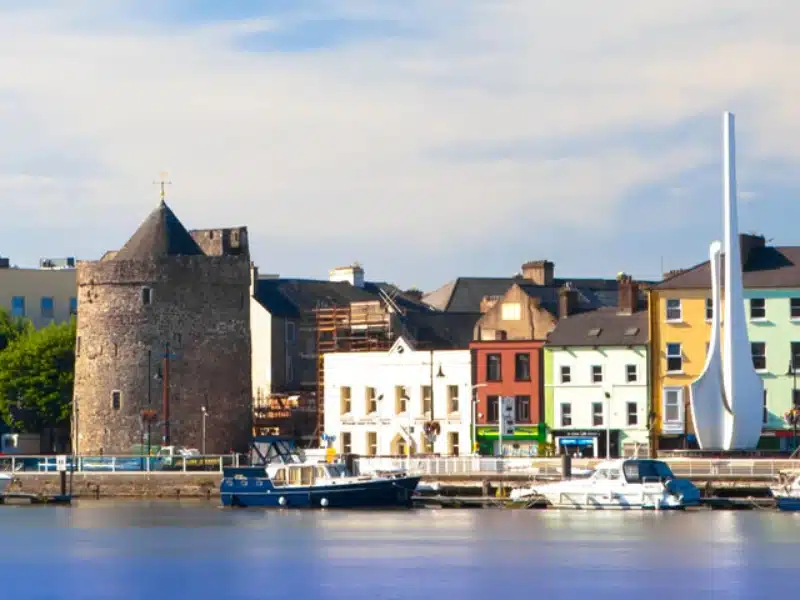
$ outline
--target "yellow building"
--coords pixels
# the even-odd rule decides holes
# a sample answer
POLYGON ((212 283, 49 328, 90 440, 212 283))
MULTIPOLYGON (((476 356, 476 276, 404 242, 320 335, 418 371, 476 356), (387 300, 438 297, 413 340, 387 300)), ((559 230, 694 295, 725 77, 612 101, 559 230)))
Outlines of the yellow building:
POLYGON ((75 264, 74 259, 42 260, 40 268, 18 268, 10 266, 8 259, 0 258, 0 306, 14 316, 30 319, 37 328, 67 320, 77 312, 77 292, 75 264))

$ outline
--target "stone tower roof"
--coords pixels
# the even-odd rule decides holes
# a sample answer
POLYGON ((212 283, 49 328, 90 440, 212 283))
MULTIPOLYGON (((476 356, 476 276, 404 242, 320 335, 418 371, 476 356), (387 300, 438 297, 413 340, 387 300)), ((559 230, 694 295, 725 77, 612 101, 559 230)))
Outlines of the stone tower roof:
POLYGON ((152 260, 172 256, 203 255, 204 253, 169 207, 162 199, 159 205, 144 221, 133 235, 114 257, 114 260, 152 260))

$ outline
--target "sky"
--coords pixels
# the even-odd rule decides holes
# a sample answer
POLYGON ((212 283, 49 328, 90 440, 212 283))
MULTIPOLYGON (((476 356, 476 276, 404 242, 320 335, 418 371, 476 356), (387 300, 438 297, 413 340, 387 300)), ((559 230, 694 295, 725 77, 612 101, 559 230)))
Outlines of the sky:
POLYGON ((622 270, 645 280, 707 259, 709 243, 722 232, 722 111, 736 113, 741 230, 762 233, 775 245, 800 245, 796 224, 800 218, 800 113, 797 108, 800 4, 795 0, 605 0, 191 0, 0 0, 0 254, 20 266, 36 266, 40 257, 99 258, 106 250, 120 248, 159 201, 155 181, 168 172, 167 201, 188 229, 248 225, 253 259, 262 273, 325 278, 330 268, 360 261, 368 278, 429 291, 458 276, 512 276, 526 260, 550 259, 559 277, 612 276, 622 270))

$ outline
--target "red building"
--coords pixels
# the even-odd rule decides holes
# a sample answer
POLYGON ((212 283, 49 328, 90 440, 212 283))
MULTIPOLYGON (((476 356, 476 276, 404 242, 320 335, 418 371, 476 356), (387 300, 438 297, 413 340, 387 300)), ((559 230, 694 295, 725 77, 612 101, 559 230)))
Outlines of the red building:
POLYGON ((481 454, 498 454, 499 426, 499 397, 512 395, 516 400, 516 428, 513 436, 503 436, 503 449, 505 454, 529 455, 533 447, 546 440, 543 383, 543 340, 493 340, 471 342, 472 368, 473 383, 476 387, 476 426, 475 437, 481 454))

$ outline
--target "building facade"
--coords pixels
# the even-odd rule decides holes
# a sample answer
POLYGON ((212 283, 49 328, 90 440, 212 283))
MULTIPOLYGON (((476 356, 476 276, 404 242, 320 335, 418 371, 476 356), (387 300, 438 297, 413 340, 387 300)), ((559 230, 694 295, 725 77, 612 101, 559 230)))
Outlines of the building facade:
POLYGON ((595 457, 613 457, 649 454, 649 431, 651 420, 649 406, 647 309, 640 303, 638 286, 626 275, 620 277, 620 302, 617 308, 603 308, 571 315, 561 319, 549 338, 545 350, 545 390, 546 420, 555 452, 595 457))
POLYGON ((0 258, 0 308, 7 310, 12 316, 29 319, 38 328, 54 323, 67 321, 77 314, 77 292, 75 260, 71 258, 67 259, 44 259, 40 261, 40 268, 23 268, 11 267, 8 259, 0 258))
POLYGON ((388 351, 327 353, 324 357, 325 381, 325 437, 338 453, 371 456, 403 456, 411 454, 434 454, 454 456, 470 453, 471 423, 471 377, 470 354, 468 350, 419 350, 401 336, 388 351), (425 431, 427 423, 435 423, 437 434, 431 444, 425 431))
POLYGON ((153 445, 174 444, 206 449, 208 454, 246 451, 251 437, 251 366, 249 310, 250 266, 246 227, 187 232, 163 200, 120 251, 107 253, 100 261, 78 263, 79 314, 77 327, 73 427, 73 451, 83 455, 130 453, 134 447, 148 442, 153 445))
MULTIPOLYGON (((800 247, 768 247, 763 236, 741 235, 745 312, 748 322, 748 333, 754 367, 761 376, 765 387, 763 424, 764 428, 760 445, 762 449, 788 449, 792 443, 793 432, 785 417, 786 412, 795 407, 800 407, 800 394, 794 366, 800 368, 800 247)), ((712 312, 710 263, 704 262, 692 268, 671 273, 662 283, 652 289, 649 320, 651 344, 652 401, 657 416, 658 442, 661 449, 693 447, 694 441, 688 387, 703 371, 709 341, 712 312)), ((725 315, 720 314, 723 329, 725 315)))

